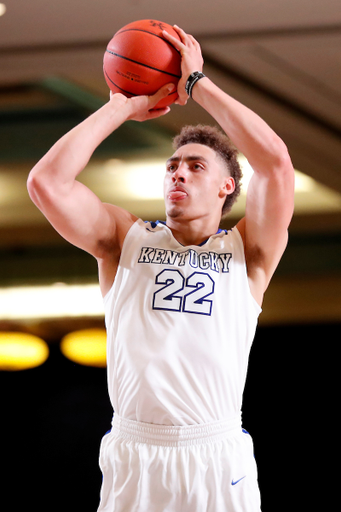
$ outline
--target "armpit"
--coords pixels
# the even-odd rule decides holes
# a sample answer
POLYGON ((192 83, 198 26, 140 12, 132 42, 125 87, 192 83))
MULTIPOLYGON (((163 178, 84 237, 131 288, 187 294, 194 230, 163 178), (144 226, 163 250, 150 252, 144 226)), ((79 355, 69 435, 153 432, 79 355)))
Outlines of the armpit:
POLYGON ((249 276, 252 271, 264 266, 265 260, 265 253, 258 245, 254 245, 253 247, 247 249, 245 252, 246 263, 248 274, 249 276))

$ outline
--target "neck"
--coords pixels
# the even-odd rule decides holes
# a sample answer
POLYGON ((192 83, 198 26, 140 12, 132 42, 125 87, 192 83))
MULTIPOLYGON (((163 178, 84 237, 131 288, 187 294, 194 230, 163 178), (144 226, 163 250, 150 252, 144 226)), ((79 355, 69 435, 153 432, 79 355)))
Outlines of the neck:
POLYGON ((213 235, 217 233, 220 224, 215 220, 201 219, 187 220, 175 219, 167 216, 166 224, 171 230, 176 240, 183 246, 194 245, 199 245, 213 235))

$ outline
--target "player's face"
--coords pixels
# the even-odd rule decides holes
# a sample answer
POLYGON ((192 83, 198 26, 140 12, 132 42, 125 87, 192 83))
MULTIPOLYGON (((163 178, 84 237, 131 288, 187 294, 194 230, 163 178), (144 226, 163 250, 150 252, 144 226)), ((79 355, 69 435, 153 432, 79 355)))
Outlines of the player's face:
POLYGON ((224 164, 215 151, 207 146, 200 144, 188 144, 178 149, 166 164, 166 173, 164 183, 164 193, 167 217, 191 220, 210 215, 221 215, 221 209, 227 194, 234 191, 234 180, 229 176, 224 164))

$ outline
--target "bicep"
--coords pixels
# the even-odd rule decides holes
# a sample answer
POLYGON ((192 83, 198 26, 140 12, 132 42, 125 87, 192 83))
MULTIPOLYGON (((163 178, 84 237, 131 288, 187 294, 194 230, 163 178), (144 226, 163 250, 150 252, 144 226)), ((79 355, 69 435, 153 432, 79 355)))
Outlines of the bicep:
POLYGON ((72 188, 64 188, 53 187, 33 180, 28 183, 29 192, 32 200, 59 234, 69 242, 91 254, 97 258, 101 258, 109 245, 119 244, 119 238, 121 225, 127 223, 136 221, 131 214, 120 208, 104 204, 93 192, 80 182, 74 181, 72 188))
POLYGON ((249 184, 247 196, 244 225, 244 242, 249 276, 264 282, 259 286, 263 286, 265 290, 279 262, 287 244, 288 236, 288 228, 292 217, 294 205, 294 171, 289 157, 280 161, 279 165, 266 173, 255 172, 249 184))

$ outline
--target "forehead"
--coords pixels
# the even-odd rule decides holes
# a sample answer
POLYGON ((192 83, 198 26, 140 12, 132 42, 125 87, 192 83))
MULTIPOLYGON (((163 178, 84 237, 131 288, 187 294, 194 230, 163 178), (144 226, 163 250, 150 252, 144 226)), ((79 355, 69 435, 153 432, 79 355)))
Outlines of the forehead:
POLYGON ((172 156, 171 158, 177 157, 185 159, 186 157, 190 157, 194 156, 201 157, 209 162, 218 161, 218 156, 216 152, 211 148, 205 145, 192 143, 180 147, 172 156))

